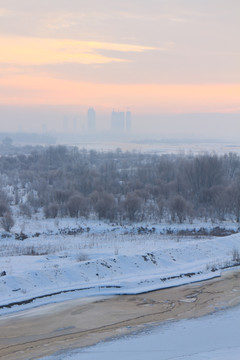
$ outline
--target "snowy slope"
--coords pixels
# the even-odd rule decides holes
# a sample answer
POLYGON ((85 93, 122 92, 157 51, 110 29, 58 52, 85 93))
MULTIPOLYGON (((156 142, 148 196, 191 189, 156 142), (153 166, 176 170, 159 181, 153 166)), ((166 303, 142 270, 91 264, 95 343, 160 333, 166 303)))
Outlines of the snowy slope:
POLYGON ((0 277, 0 314, 55 301, 61 301, 67 299, 94 295, 131 294, 183 284, 218 276, 221 269, 236 265, 236 259, 233 259, 233 251, 240 251, 240 233, 222 238, 210 237, 197 238, 161 235, 159 228, 153 233, 148 233, 141 235, 130 233, 129 229, 109 229, 105 227, 103 232, 103 225, 100 225, 93 230, 74 235, 67 235, 61 231, 57 233, 52 231, 44 232, 36 237, 30 237, 23 241, 16 240, 12 238, 1 238, 0 277))

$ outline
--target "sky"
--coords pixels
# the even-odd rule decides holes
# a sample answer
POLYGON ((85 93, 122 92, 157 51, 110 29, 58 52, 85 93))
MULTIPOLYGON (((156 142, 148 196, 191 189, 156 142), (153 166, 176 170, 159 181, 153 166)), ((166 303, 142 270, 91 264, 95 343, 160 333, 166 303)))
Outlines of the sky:
MULTIPOLYGON (((124 111, 131 109, 133 116, 135 130, 146 130, 163 129, 161 119, 170 117, 178 119, 178 115, 191 114, 215 114, 228 114, 230 119, 233 114, 240 114, 240 0, 67 0, 0 0, 0 109, 2 114, 0 122, 0 131, 22 129, 29 130, 39 130, 47 123, 48 129, 63 128, 62 121, 64 116, 80 122, 79 131, 84 128, 84 117, 89 106, 93 106, 99 115, 98 129, 106 127, 108 119, 104 120, 113 109, 124 111)), ((191 128, 191 121, 186 123, 176 120, 173 126, 175 130, 182 130, 184 125, 191 128)), ((192 131, 197 131, 200 120, 192 121, 192 131)), ((240 126, 235 125, 232 132, 240 131, 240 126)), ((168 131, 173 131, 169 125, 168 131)), ((211 133, 215 129, 210 127, 211 133)))

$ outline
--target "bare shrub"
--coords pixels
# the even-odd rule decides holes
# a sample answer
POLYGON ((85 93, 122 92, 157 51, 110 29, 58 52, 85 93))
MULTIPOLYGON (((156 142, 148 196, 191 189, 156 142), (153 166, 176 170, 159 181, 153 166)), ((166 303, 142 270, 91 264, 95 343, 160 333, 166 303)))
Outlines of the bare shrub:
POLYGON ((232 260, 235 262, 239 263, 240 261, 240 253, 238 249, 236 248, 235 247, 232 251, 232 260))
POLYGON ((79 262, 87 261, 89 258, 87 254, 81 253, 82 254, 78 254, 76 258, 76 261, 79 262))
POLYGON ((33 246, 29 246, 25 248, 22 251, 22 255, 37 256, 47 255, 48 254, 48 250, 41 250, 37 249, 33 246))

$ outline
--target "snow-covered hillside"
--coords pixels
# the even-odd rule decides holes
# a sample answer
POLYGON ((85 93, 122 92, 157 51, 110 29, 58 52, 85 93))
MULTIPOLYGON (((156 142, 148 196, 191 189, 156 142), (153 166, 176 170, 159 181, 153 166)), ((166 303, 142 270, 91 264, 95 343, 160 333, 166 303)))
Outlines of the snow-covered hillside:
MULTIPOLYGON (((146 226, 134 227, 127 226, 123 227, 94 222, 75 227, 67 222, 61 224, 52 222, 30 223, 26 225, 25 233, 29 237, 21 241, 14 238, 19 238, 20 230, 15 226, 16 236, 6 237, 2 233, 1 244, 0 271, 0 314, 51 302, 92 295, 103 295, 139 293, 151 290, 174 286, 218 276, 221 270, 239 264, 240 240, 240 233, 225 237, 197 236, 184 236, 176 235, 183 225, 170 228, 162 225, 153 227, 146 226)), ((197 231, 194 224, 187 227, 192 230, 197 231)))

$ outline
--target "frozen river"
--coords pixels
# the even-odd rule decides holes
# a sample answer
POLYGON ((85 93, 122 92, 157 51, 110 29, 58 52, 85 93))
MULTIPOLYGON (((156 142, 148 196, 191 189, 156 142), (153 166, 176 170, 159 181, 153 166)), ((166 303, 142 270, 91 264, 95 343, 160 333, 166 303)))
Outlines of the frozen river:
POLYGON ((101 343, 97 345, 85 349, 62 353, 51 357, 44 358, 44 360, 58 360, 62 359, 67 360, 144 360, 148 359, 155 360, 233 360, 239 360, 240 356, 240 338, 239 334, 240 312, 240 306, 229 309, 222 310, 201 318, 177 321, 171 321, 163 324, 157 327, 148 328, 143 332, 130 336, 123 337, 116 340, 101 343))

